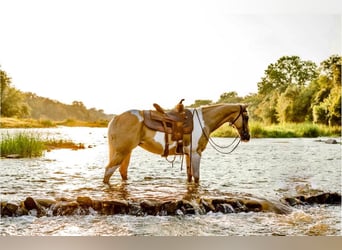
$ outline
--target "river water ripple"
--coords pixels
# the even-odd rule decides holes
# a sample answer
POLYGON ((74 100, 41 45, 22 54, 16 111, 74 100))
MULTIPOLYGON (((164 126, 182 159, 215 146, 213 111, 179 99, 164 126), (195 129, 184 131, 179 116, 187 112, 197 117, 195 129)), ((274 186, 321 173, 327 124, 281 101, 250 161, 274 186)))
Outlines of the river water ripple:
MULTIPOLYGON (((199 186, 187 183, 185 166, 181 167, 181 159, 177 158, 173 166, 160 156, 151 154, 139 148, 134 149, 128 173, 128 181, 122 182, 118 171, 112 177, 110 187, 103 184, 102 180, 108 152, 105 128, 71 128, 62 127, 53 129, 37 129, 33 131, 52 138, 70 139, 77 143, 85 143, 86 149, 76 151, 63 149, 46 152, 42 158, 22 159, 1 159, 0 191, 2 201, 18 203, 29 196, 36 198, 57 199, 62 197, 74 199, 79 196, 87 196, 99 200, 122 199, 191 199, 205 196, 216 197, 247 195, 273 200, 278 200, 286 196, 319 192, 341 192, 341 145, 322 143, 310 138, 292 139, 253 139, 248 143, 242 143, 231 155, 221 155, 209 146, 204 151, 201 163, 201 177, 199 186)), ((312 206, 296 207, 290 215, 256 212, 232 214, 210 213, 203 215, 157 216, 141 216, 117 215, 107 216, 98 214, 49 217, 45 216, 38 218, 34 216, 6 217, 1 218, 0 235, 177 235, 341 235, 341 206, 316 205, 312 206)), ((217 143, 223 145, 229 144, 233 140, 228 138, 213 138, 217 143)), ((4 132, 14 133, 20 130, 12 129, 4 132)))

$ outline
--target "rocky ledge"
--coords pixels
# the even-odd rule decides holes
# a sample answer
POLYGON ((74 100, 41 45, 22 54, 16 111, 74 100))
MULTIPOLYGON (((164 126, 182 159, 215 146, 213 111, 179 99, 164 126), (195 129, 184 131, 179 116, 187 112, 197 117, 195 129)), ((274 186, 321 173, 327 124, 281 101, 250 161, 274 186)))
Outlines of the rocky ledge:
POLYGON ((324 193, 314 196, 304 197, 306 196, 288 197, 284 198, 279 201, 270 201, 263 199, 251 197, 206 198, 199 198, 191 201, 183 199, 181 200, 159 201, 153 200, 133 201, 119 200, 94 200, 89 197, 78 197, 74 200, 62 198, 57 200, 45 199, 35 199, 29 196, 19 204, 15 204, 3 201, 1 204, 1 216, 14 216, 31 215, 39 217, 46 216, 86 215, 91 214, 109 215, 122 214, 137 216, 153 215, 166 216, 196 214, 218 213, 216 212, 227 213, 252 212, 272 212, 280 214, 286 214, 292 211, 291 206, 314 204, 341 204, 341 195, 336 193, 324 193))

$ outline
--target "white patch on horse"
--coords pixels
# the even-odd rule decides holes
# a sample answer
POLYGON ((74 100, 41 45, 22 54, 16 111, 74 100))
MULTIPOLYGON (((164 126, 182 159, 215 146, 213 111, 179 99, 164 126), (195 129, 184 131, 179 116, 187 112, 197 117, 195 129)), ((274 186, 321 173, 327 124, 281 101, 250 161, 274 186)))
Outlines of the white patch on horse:
POLYGON ((165 134, 161 132, 158 131, 155 133, 154 140, 155 141, 159 143, 163 146, 163 150, 165 146, 165 144, 164 146, 165 142, 165 134))
POLYGON ((201 108, 197 108, 197 112, 193 112, 193 123, 192 142, 192 151, 197 151, 198 144, 199 140, 202 135, 203 131, 202 128, 205 128, 205 123, 203 117, 202 110, 201 108))
MULTIPOLYGON (((157 142, 162 145, 163 151, 165 150, 165 133, 157 131, 154 137, 154 141, 157 142)), ((169 143, 169 149, 174 148, 172 147, 176 147, 177 143, 174 141, 169 141, 170 145, 169 143)))
POLYGON ((143 120, 143 115, 142 117, 139 111, 140 110, 130 110, 129 112, 133 115, 134 115, 138 118, 139 122, 142 122, 143 120))

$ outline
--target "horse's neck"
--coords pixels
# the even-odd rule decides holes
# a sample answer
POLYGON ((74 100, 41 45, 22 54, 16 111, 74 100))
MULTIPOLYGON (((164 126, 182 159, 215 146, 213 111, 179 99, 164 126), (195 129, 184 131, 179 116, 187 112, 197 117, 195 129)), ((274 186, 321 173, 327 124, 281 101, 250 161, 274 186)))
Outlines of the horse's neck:
POLYGON ((222 125, 227 122, 231 122, 235 119, 237 111, 238 113, 239 111, 239 105, 233 104, 221 104, 223 105, 219 105, 206 107, 202 109, 203 117, 206 126, 209 128, 210 132, 214 131, 222 125))

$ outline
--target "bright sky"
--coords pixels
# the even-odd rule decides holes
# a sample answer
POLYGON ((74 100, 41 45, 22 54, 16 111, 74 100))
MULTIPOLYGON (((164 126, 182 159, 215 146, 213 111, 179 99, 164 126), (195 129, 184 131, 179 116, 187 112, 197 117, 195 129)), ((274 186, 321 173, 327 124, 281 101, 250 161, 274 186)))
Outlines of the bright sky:
POLYGON ((56 1, 38 0, 0 0, 0 37, 0 65, 12 78, 13 84, 16 88, 70 104, 74 100, 82 101, 88 108, 104 109, 105 113, 120 113, 130 108, 150 109, 155 101, 165 108, 172 108, 181 98, 185 98, 185 104, 190 105, 197 99, 208 99, 216 101, 223 92, 236 91, 242 96, 257 91, 257 84, 269 64, 277 61, 283 55, 298 55, 304 60, 311 60, 318 64, 333 54, 341 54, 341 1, 329 0, 316 1, 306 0, 300 5, 297 0, 277 1, 246 1, 182 0, 178 1, 150 0, 60 0, 56 1))

